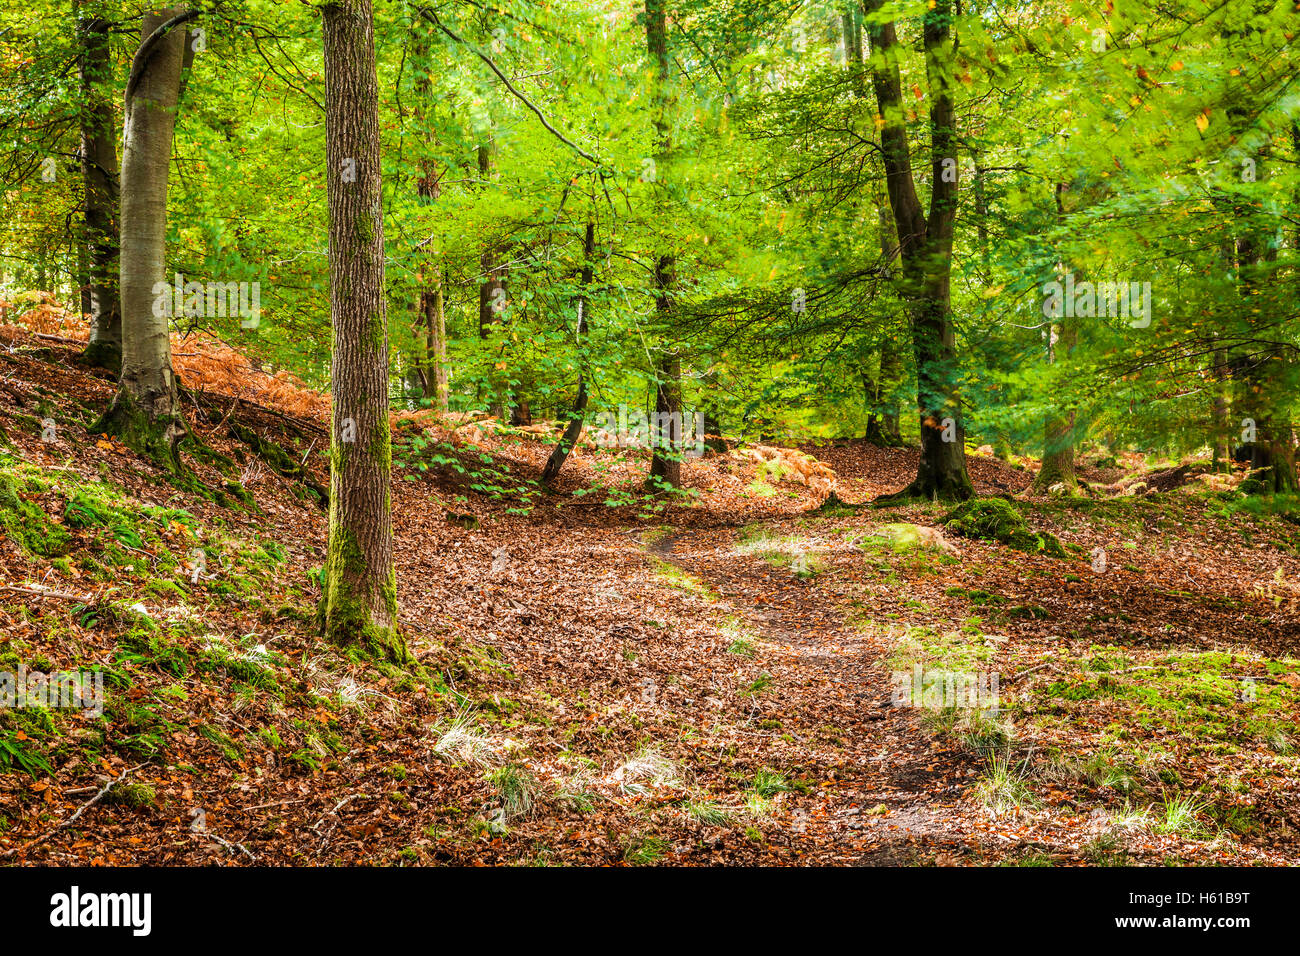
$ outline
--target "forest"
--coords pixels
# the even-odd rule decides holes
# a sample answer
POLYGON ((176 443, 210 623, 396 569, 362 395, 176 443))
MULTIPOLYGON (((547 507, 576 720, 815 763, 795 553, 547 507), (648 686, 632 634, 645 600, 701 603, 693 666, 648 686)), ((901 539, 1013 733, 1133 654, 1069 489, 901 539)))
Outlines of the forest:
MULTIPOLYGON (((0 867, 668 866, 1281 867, 1300 864, 1300 496, 1296 460, 1300 376, 1300 0, 207 0, 164 6, 130 0, 0 0, 0 797, 0 867)), ((1231 898, 1202 913, 1235 920, 1231 898)))

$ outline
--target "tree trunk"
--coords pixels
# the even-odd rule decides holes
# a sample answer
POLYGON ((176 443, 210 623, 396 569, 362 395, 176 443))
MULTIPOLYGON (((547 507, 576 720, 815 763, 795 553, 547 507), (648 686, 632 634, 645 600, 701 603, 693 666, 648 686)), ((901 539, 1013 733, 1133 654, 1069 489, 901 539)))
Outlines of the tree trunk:
MULTIPOLYGON (((580 369, 577 395, 562 437, 548 458, 541 479, 542 484, 550 484, 558 474, 581 434, 588 397, 586 378, 580 369)), ((593 279, 593 267, 592 258, 594 254, 595 228, 594 223, 589 221, 586 225, 583 249, 584 259, 581 275, 581 285, 583 292, 577 300, 578 315, 576 327, 576 339, 580 347, 588 322, 588 299, 586 293, 593 279)))
POLYGON ((81 149, 85 203, 85 238, 83 246, 88 256, 88 302, 91 319, 89 344, 82 354, 82 362, 120 374, 122 359, 122 327, 118 287, 119 251, 117 213, 119 201, 114 107, 109 91, 112 80, 109 39, 111 23, 106 19, 84 15, 78 2, 78 27, 81 43, 80 73, 82 94, 81 149))
POLYGON ((377 79, 371 0, 335 0, 321 7, 323 17, 331 322, 333 327, 331 475, 328 547, 319 619, 324 637, 337 646, 356 646, 400 663, 409 657, 398 627, 390 491, 391 451, 388 412, 388 342, 384 276, 384 257, 377 79))
POLYGON ((1243 432, 1253 431, 1253 442, 1246 433, 1237 455, 1249 461, 1250 475, 1238 488, 1245 495, 1295 494, 1300 489, 1297 480, 1290 425, 1276 421, 1275 409, 1287 407, 1287 397, 1280 392, 1279 385, 1289 380, 1285 371, 1284 344, 1267 341, 1268 330, 1250 307, 1252 290, 1257 281, 1253 273, 1264 259, 1259 242, 1254 235, 1247 234, 1237 240, 1238 275, 1242 293, 1242 304, 1258 337, 1250 347, 1252 351, 1237 362, 1243 373, 1239 377, 1239 400, 1234 404, 1244 412, 1243 432))
POLYGON ((1067 492, 1074 492, 1078 486, 1073 447, 1075 413, 1072 409, 1059 416, 1050 416, 1045 424, 1045 450, 1040 471, 1034 482, 1034 491, 1046 492, 1056 485, 1063 485, 1067 492))
POLYGON ((666 487, 679 488, 681 483, 681 456, 683 444, 683 426, 681 412, 680 373, 680 360, 675 354, 664 353, 656 370, 658 380, 656 386, 655 419, 651 431, 653 450, 647 486, 654 490, 661 490, 666 487))
POLYGON ((449 409, 449 382, 447 362, 444 299, 441 266, 438 266, 436 277, 422 290, 419 307, 422 325, 423 351, 423 363, 419 370, 420 379, 425 398, 431 400, 439 413, 446 413, 449 409))
MULTIPOLYGON (((879 447, 902 447, 898 396, 903 374, 903 359, 898 342, 887 334, 879 348, 878 367, 873 377, 870 373, 864 377, 868 404, 868 414, 865 440, 879 447)), ((878 222, 880 237, 882 266, 887 276, 892 272, 898 253, 896 230, 890 211, 887 197, 881 195, 877 201, 878 222)))
POLYGON ((118 435, 131 447, 174 472, 182 469, 177 447, 188 432, 179 406, 169 340, 170 292, 162 300, 154 286, 165 288, 165 242, 169 169, 186 35, 183 24, 198 16, 198 11, 181 12, 170 8, 143 16, 142 39, 127 80, 121 190, 121 232, 120 273, 122 358, 120 388, 109 410, 92 430, 118 435))
MULTIPOLYGON (((958 194, 956 154, 956 116, 950 90, 952 0, 937 0, 924 16, 923 39, 930 103, 929 127, 932 190, 928 217, 923 214, 913 178, 898 59, 901 50, 893 22, 871 23, 872 83, 882 124, 881 141, 888 193, 898 235, 902 273, 898 286, 908 304, 916 369, 922 452, 915 480, 905 488, 883 500, 911 497, 966 499, 974 492, 965 464, 964 433, 950 300, 951 249, 958 194)), ((885 0, 868 0, 868 15, 877 14, 885 0)))
MULTIPOLYGON (((1049 491, 1054 485, 1063 484, 1067 493, 1073 494, 1078 488, 1074 454, 1076 413, 1072 407, 1054 408, 1044 419, 1044 449, 1041 468, 1032 488, 1039 493, 1049 491)), ((1057 322, 1048 324, 1047 362, 1049 366, 1059 365, 1058 345, 1069 356, 1077 342, 1078 326, 1062 314, 1057 322)), ((1064 221, 1064 183, 1057 183, 1055 190, 1055 202, 1058 221, 1064 221)))
MULTIPOLYGON (((431 400, 439 413, 446 413, 449 408, 448 378, 442 256, 441 249, 421 262, 420 273, 422 286, 418 308, 417 340, 422 344, 422 353, 417 359, 417 368, 425 399, 431 400)), ((415 114, 417 129, 425 135, 426 103, 431 94, 429 61, 431 56, 427 29, 416 29, 415 34, 417 68, 425 70, 416 84, 415 114)), ((420 177, 417 184, 417 193, 422 205, 432 205, 441 195, 441 174, 434 159, 422 158, 420 162, 420 177)))
MULTIPOLYGON (((1233 205, 1233 217, 1240 229, 1235 242, 1239 302, 1248 332, 1248 345, 1231 360, 1232 367, 1240 371, 1235 380, 1238 388, 1233 415, 1242 425, 1242 445, 1233 457, 1249 461, 1250 475, 1238 488, 1247 495, 1295 494, 1298 489, 1291 424, 1277 420, 1277 411, 1291 407, 1291 395, 1286 392, 1289 347, 1273 326, 1274 318, 1261 313, 1254 297, 1262 278, 1262 264, 1276 260, 1276 252, 1268 250, 1269 239, 1280 224, 1254 201, 1244 200, 1233 205)), ((1227 109, 1227 117, 1232 128, 1246 130, 1255 124, 1250 110, 1237 103, 1227 109)), ((1257 156, 1255 174, 1258 181, 1265 181, 1272 143, 1266 139, 1257 156)))
POLYGON ((1214 382, 1211 404, 1211 425, 1213 437, 1213 467, 1216 472, 1225 472, 1231 469, 1231 448, 1228 439, 1230 433, 1228 391, 1230 375, 1226 349, 1216 349, 1213 354, 1213 366, 1212 371, 1214 382))
MULTIPOLYGON (((664 347, 656 369, 656 420, 651 429, 653 452, 647 485, 653 489, 678 488, 681 480, 681 443, 680 360, 670 347, 664 347)), ((647 50, 656 67, 653 116, 657 143, 655 189, 658 196, 663 196, 661 178, 665 171, 672 149, 669 84, 670 62, 667 43, 666 0, 645 0, 647 50)), ((657 314, 667 328, 673 312, 672 292, 676 283, 676 263, 673 255, 662 255, 656 258, 654 273, 657 314)))
MULTIPOLYGON (((506 270, 501 252, 495 243, 489 241, 484 247, 480 256, 480 266, 482 282, 479 288, 479 337, 485 341, 491 338, 493 327, 500 323, 506 294, 506 270)), ((489 375, 489 386, 491 393, 488 410, 492 416, 502 420, 506 416, 508 387, 494 369, 489 375)), ((478 146, 478 163, 480 175, 485 182, 490 180, 494 171, 495 142, 478 146)))

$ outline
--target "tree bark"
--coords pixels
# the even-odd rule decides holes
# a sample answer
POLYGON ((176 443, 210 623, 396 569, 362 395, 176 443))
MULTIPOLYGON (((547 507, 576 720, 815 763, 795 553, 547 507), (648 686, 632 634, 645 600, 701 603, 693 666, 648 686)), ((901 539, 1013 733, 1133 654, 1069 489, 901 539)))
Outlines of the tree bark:
MULTIPOLYGON (((647 485, 656 490, 666 487, 677 488, 681 482, 681 441, 680 360, 671 346, 663 346, 656 369, 656 421, 651 430, 652 456, 647 485)), ((656 176, 652 187, 662 196, 661 177, 665 170, 672 151, 669 80, 670 60, 667 41, 666 0, 645 0, 647 50, 655 66, 653 121, 656 129, 657 151, 655 162, 656 176)), ((675 256, 662 254, 656 258, 654 270, 657 313, 662 324, 668 328, 673 312, 673 291, 677 281, 675 256)))
MULTIPOLYGON (((479 289, 479 337, 484 340, 491 339, 493 328, 501 323, 501 306, 505 302, 507 271, 501 251, 494 242, 490 241, 484 247, 480 256, 480 268, 482 279, 479 289)), ((506 416, 508 388, 494 370, 488 374, 490 392, 489 411, 492 416, 502 420, 506 416)), ((495 141, 478 146, 478 164, 480 176, 485 182, 490 181, 494 173, 495 141)))
MULTIPOLYGON (((902 447, 902 443, 898 396, 903 374, 903 359, 899 343, 888 333, 882 341, 878 351, 878 367, 873 375, 868 373, 864 378, 868 407, 868 413, 865 440, 879 447, 902 447)), ((881 259, 887 274, 891 272, 898 253, 895 228, 886 197, 881 195, 877 201, 878 223, 880 233, 881 259)))
POLYGON ((431 400, 439 413, 446 413, 449 409, 449 382, 446 345, 446 331, 442 273, 440 263, 432 280, 426 279, 426 285, 421 294, 419 308, 422 326, 421 331, 423 349, 422 364, 419 370, 420 379, 425 398, 431 400))
POLYGON ((121 436, 126 444, 172 471, 182 470, 177 447, 188 432, 178 402, 169 338, 169 308, 163 308, 154 286, 164 281, 167 202, 169 170, 186 35, 182 25, 199 14, 169 8, 143 16, 141 45, 133 61, 126 92, 121 188, 120 289, 121 302, 122 360, 119 390, 109 410, 92 430, 121 436))
MULTIPOLYGON (((1050 410, 1044 421, 1044 448, 1041 467, 1033 486, 1035 491, 1044 492, 1061 483, 1068 493, 1074 493, 1078 487, 1074 453, 1076 413, 1074 407, 1067 407, 1050 410)), ((1078 327, 1063 314, 1059 320, 1048 324, 1047 362, 1049 366, 1059 365, 1058 346, 1068 357, 1077 342, 1078 327)), ((1055 202, 1058 221, 1064 221, 1064 202, 1065 184, 1057 183, 1055 190, 1055 202)))
MULTIPOLYGON (((872 50, 872 83, 881 120, 881 144, 888 193, 898 235, 901 265, 900 290, 908 304, 916 368, 921 440, 921 454, 916 478, 907 487, 883 500, 913 497, 965 499, 974 493, 966 468, 962 414, 950 300, 951 251, 958 194, 954 106, 950 90, 951 30, 953 7, 951 0, 937 0, 924 16, 923 41, 930 103, 929 121, 932 188, 928 216, 922 212, 913 177, 898 57, 901 50, 893 21, 869 25, 872 50)), ((867 14, 877 14, 885 0, 868 0, 867 14)))
MULTIPOLYGON (((578 381, 578 391, 564 432, 559 442, 549 456, 541 478, 542 484, 548 484, 556 478, 581 434, 588 397, 586 377, 580 369, 578 381)), ((588 315, 589 302, 586 292, 593 280, 593 262, 595 235, 595 224, 589 221, 586 225, 583 248, 584 259, 581 274, 582 292, 577 299, 578 315, 576 327, 576 339, 580 347, 589 322, 588 315)))
POLYGON ((89 343, 82 355, 82 362, 120 374, 122 359, 122 327, 118 286, 119 250, 117 214, 119 201, 114 109, 109 89, 112 79, 109 38, 112 24, 104 18, 84 15, 80 0, 78 4, 78 29, 81 47, 80 70, 82 96, 81 153, 85 199, 85 237, 83 245, 88 257, 88 301, 91 318, 89 343))
POLYGON ((1265 259, 1256 235, 1248 232, 1237 240, 1238 275, 1242 294, 1242 306, 1248 316, 1248 322, 1257 329, 1259 338, 1250 345, 1250 353, 1239 358, 1237 364, 1240 368, 1238 401, 1234 403, 1254 427, 1254 441, 1244 440, 1237 456, 1248 460, 1251 475, 1239 486, 1242 493, 1252 495, 1294 494, 1300 490, 1295 469, 1295 457, 1289 424, 1277 422, 1274 409, 1287 407, 1287 396, 1280 393, 1279 384, 1289 380, 1283 368, 1285 344, 1267 341, 1268 332, 1260 327, 1262 320, 1250 306, 1252 294, 1257 282, 1254 272, 1265 259))
MULTIPOLYGON (((449 383, 447 361, 442 255, 440 250, 424 259, 420 269, 422 285, 417 313, 417 339, 423 348, 416 362, 424 398, 430 400, 441 414, 449 410, 449 383)), ((428 100, 431 94, 430 71, 426 65, 431 56, 427 30, 416 29, 416 60, 425 71, 417 82, 415 113, 417 127, 424 135, 428 100)), ((417 184, 417 193, 422 205, 432 205, 441 196, 441 174, 435 161, 427 157, 420 160, 420 177, 417 184)))
POLYGON ((657 380, 656 388, 655 419, 651 432, 653 448, 651 463, 647 485, 653 490, 661 490, 666 487, 679 488, 681 483, 681 456, 683 444, 683 425, 681 413, 680 360, 675 354, 664 353, 656 370, 657 380))
POLYGON ((1216 349, 1213 354, 1212 374, 1214 381, 1211 403, 1211 426, 1213 437, 1213 467, 1216 472, 1225 472, 1231 469, 1231 447, 1228 440, 1231 431, 1229 423, 1229 403, 1228 390, 1230 375, 1227 353, 1226 349, 1216 349))
POLYGON ((324 637, 337 646, 355 646, 400 663, 409 657, 398 627, 390 491, 391 451, 388 411, 388 340, 384 277, 384 252, 377 79, 371 0, 336 0, 321 6, 323 18, 331 322, 333 329, 331 473, 328 549, 319 618, 324 637))

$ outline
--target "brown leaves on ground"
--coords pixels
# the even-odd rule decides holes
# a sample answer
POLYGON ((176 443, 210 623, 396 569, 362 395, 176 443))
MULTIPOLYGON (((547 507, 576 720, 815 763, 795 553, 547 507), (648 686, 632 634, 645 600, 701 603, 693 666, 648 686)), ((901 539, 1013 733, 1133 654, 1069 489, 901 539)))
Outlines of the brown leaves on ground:
MULTIPOLYGON (((0 850, 25 863, 346 864, 463 863, 696 864, 1297 862, 1294 733, 1300 628, 1295 537, 1288 522, 1236 511, 1184 489, 1148 499, 1022 501, 1036 528, 1057 534, 1073 556, 1059 561, 965 539, 908 549, 890 527, 936 528, 943 507, 925 504, 842 516, 811 515, 821 495, 754 462, 723 454, 685 463, 686 500, 641 496, 646 462, 639 454, 579 450, 551 491, 511 492, 533 486, 551 446, 534 435, 493 431, 479 448, 421 415, 398 429, 398 440, 436 427, 452 461, 424 471, 398 466, 393 488, 402 624, 424 677, 361 663, 320 644, 310 623, 325 534, 322 512, 205 417, 193 423, 206 442, 238 462, 259 511, 235 510, 166 485, 147 462, 75 429, 111 396, 112 385, 35 353, 30 335, 2 355, 0 422, 22 459, 55 482, 40 500, 54 511, 75 488, 108 478, 137 502, 189 511, 106 580, 80 561, 115 546, 109 528, 72 528, 68 562, 35 557, 0 539, 0 581, 26 588, 0 597, 0 649, 47 670, 106 665, 126 678, 110 686, 107 722, 61 717, 56 729, 2 719, 0 734, 48 760, 53 773, 0 769, 0 850), (916 669, 998 675, 998 713, 896 705, 899 680, 916 669), (184 555, 199 542, 222 551, 205 576, 166 570, 162 548, 184 555), (126 770, 121 797, 97 801, 71 826, 35 845, 126 770), (480 468, 485 450, 502 491, 480 492, 456 470, 480 468), (284 549, 284 560, 252 568, 242 543, 272 541, 284 549), (137 604, 158 624, 166 646, 131 637, 137 604), (30 425, 55 395, 58 440, 44 443, 30 425), (41 596, 41 587, 91 595, 82 602, 41 596), (476 517, 475 528, 448 521, 448 512, 476 517)), ((204 400, 310 462, 321 479, 319 401, 261 391, 237 405, 227 380, 204 381, 204 400)), ((842 442, 805 449, 834 471, 842 497, 856 501, 903 486, 914 474, 916 452, 842 442)), ((1033 472, 972 455, 970 469, 980 494, 1021 495, 1033 472)), ((188 461, 210 488, 226 479, 209 462, 188 461)))

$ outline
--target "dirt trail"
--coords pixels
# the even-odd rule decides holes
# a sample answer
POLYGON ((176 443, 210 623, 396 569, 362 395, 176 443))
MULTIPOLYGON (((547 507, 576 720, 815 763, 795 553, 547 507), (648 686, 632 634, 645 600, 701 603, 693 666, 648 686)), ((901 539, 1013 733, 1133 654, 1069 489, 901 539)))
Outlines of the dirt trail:
POLYGON ((774 568, 756 556, 736 552, 732 529, 672 532, 650 546, 655 556, 698 578, 718 597, 719 603, 797 676, 799 688, 776 682, 777 708, 785 731, 801 741, 825 741, 812 754, 819 780, 833 775, 835 784, 817 793, 810 805, 795 812, 791 841, 806 839, 834 843, 840 862, 873 865, 955 862, 978 851, 960 799, 980 767, 977 759, 964 752, 935 746, 932 736, 921 729, 915 710, 892 706, 886 642, 868 629, 856 628, 846 620, 844 609, 814 582, 802 581, 785 568, 774 568))

